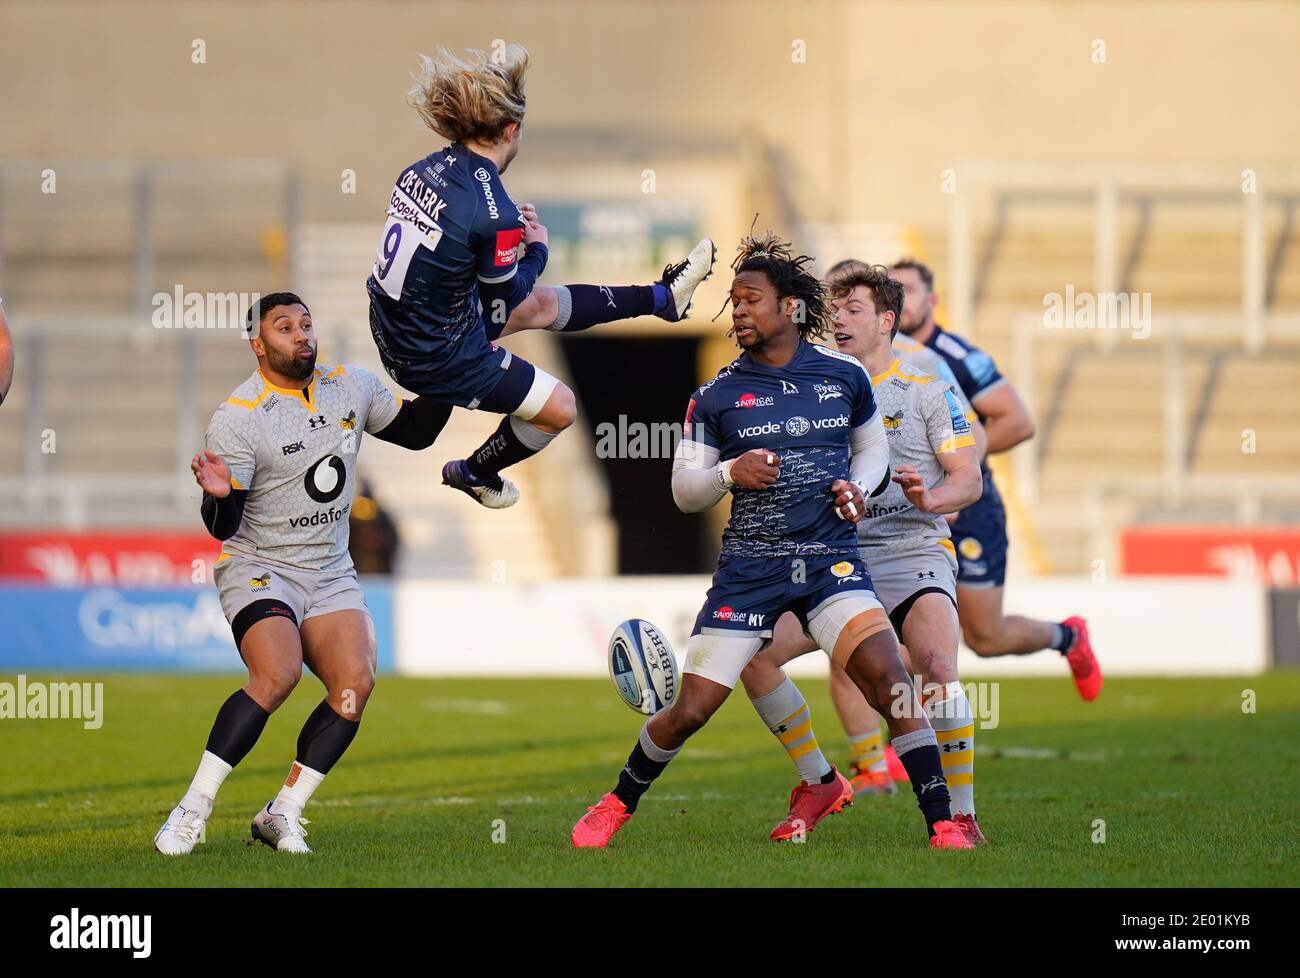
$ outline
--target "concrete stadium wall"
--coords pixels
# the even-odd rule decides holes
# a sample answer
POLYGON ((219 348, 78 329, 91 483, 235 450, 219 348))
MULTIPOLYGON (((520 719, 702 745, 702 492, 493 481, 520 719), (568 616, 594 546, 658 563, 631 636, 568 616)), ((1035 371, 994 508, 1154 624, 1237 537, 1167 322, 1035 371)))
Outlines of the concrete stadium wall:
MULTIPOLYGON (((1245 165, 1292 156, 1300 142, 1300 117, 1290 104, 1300 86, 1300 6, 1287 2, 875 2, 500 2, 121 2, 20 0, 0 6, 0 56, 7 95, 0 110, 4 157, 275 157, 297 162, 306 176, 308 216, 369 219, 399 167, 429 150, 431 140, 402 99, 418 53, 442 45, 490 47, 495 37, 525 43, 534 55, 527 135, 539 146, 573 129, 629 130, 686 142, 757 133, 790 155, 800 180, 792 189, 811 218, 936 223, 945 213, 939 173, 967 158, 1130 160, 1227 159, 1245 165), (339 193, 339 172, 357 170, 358 194, 339 193), (206 65, 190 63, 193 40, 206 42, 206 65), (1092 62, 1097 39, 1106 42, 1105 64, 1092 62), (799 40, 807 46, 803 64, 791 59, 799 40)), ((524 155, 511 187, 528 192, 530 162, 524 155)), ((632 160, 629 187, 641 179, 632 160)))

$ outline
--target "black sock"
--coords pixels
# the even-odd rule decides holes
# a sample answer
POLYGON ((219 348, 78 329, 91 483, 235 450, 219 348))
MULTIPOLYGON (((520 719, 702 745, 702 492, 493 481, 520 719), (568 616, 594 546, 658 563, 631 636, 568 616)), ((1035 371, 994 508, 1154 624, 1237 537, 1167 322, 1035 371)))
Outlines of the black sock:
POLYGON ((640 736, 630 755, 613 792, 623 803, 628 814, 635 812, 640 798, 667 766, 672 757, 680 750, 664 751, 651 742, 644 727, 640 736), (656 760, 651 753, 662 758, 656 760), (646 750, 647 743, 652 752, 646 750))
POLYGON ((320 703, 306 721, 298 738, 296 760, 302 765, 323 774, 327 773, 349 747, 359 728, 359 721, 348 720, 337 714, 326 700, 320 703))
POLYGON ((1057 623, 1054 627, 1059 630, 1059 638, 1055 641, 1051 643, 1051 648, 1059 651, 1063 654, 1068 653, 1076 638, 1076 632, 1073 626, 1062 623, 1057 623))
POLYGON ((471 475, 480 480, 492 483, 498 478, 501 470, 534 455, 553 439, 554 435, 542 431, 529 422, 519 421, 511 416, 505 416, 495 431, 466 462, 471 475), (528 443, 520 437, 521 433, 533 444, 528 443))
POLYGON ((820 779, 820 784, 829 784, 835 781, 836 777, 836 771, 832 766, 831 770, 820 779))
POLYGON ((892 739, 897 754, 907 773, 929 831, 933 835, 933 825, 937 822, 951 819, 950 796, 942 768, 941 757, 933 731, 927 728, 892 739))
POLYGON ((654 286, 620 286, 566 285, 571 299, 571 308, 567 321, 559 329, 568 332, 589 328, 596 325, 633 317, 653 314, 655 305, 654 286))
POLYGON ((207 742, 206 749, 233 767, 242 760, 257 742, 269 718, 269 714, 241 688, 231 695, 219 709, 207 742))

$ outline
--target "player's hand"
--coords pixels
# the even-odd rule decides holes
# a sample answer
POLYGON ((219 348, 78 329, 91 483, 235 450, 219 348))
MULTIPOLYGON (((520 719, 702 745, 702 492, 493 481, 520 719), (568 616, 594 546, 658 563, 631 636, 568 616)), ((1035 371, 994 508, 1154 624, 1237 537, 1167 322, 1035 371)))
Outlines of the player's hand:
POLYGON ((865 517, 866 509, 865 499, 857 485, 847 480, 839 479, 832 484, 829 490, 833 497, 837 514, 840 518, 855 524, 865 517))
POLYGON ((747 489, 762 491, 767 489, 780 477, 780 457, 775 453, 765 449, 753 449, 739 456, 733 463, 730 470, 730 476, 735 484, 747 489))
POLYGON ((525 223, 523 240, 526 245, 536 242, 548 245, 548 230, 540 221, 535 207, 530 203, 525 203, 520 207, 521 215, 525 223))
POLYGON ((923 512, 932 512, 930 493, 925 485, 922 477, 912 465, 906 464, 896 468, 892 481, 900 485, 905 495, 915 508, 923 512))
POLYGON ((225 498, 232 490, 230 469, 221 457, 210 451, 206 450, 195 455, 191 463, 191 469, 199 486, 207 493, 216 498, 225 498))

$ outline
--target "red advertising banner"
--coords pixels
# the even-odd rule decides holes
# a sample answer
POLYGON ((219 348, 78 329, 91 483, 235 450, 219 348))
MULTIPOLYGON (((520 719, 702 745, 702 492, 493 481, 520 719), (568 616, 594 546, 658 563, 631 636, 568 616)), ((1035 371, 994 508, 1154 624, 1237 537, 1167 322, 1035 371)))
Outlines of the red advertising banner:
POLYGON ((1128 527, 1121 534, 1120 546, 1122 573, 1136 575, 1185 576, 1214 576, 1258 580, 1274 586, 1293 586, 1300 582, 1300 527, 1128 527))
POLYGON ((220 552, 218 542, 204 533, 166 533, 150 532, 96 533, 31 532, 0 534, 0 579, 39 581, 61 586, 110 585, 142 586, 195 583, 196 566, 201 574, 197 583, 210 579, 210 567, 220 552))

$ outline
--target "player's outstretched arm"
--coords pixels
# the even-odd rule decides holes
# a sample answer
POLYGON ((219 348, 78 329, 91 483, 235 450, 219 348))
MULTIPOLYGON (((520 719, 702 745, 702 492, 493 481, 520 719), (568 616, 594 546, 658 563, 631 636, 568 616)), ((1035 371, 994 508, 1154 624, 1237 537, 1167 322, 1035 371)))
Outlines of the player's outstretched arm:
POLYGON ((201 505, 201 512, 205 527, 215 539, 224 540, 234 535, 242 519, 247 492, 232 486, 230 468, 221 457, 213 452, 206 450, 196 454, 191 463, 191 469, 204 493, 201 505))
POLYGON ((1003 382, 972 398, 972 405, 985 419, 984 424, 987 441, 987 454, 994 454, 1008 450, 1033 437, 1035 433, 1035 426, 1027 407, 1010 382, 1003 382))
POLYGON ((918 510, 936 514, 955 513, 978 500, 982 494, 983 482, 975 447, 965 447, 938 455, 937 458, 945 472, 945 479, 932 489, 926 488, 923 478, 912 465, 903 465, 897 469, 893 481, 899 484, 908 498, 918 510))
POLYGON ((426 397, 418 397, 411 401, 404 401, 393 420, 381 430, 372 433, 375 438, 389 442, 411 450, 424 450, 432 445, 449 419, 453 405, 438 402, 426 397))

